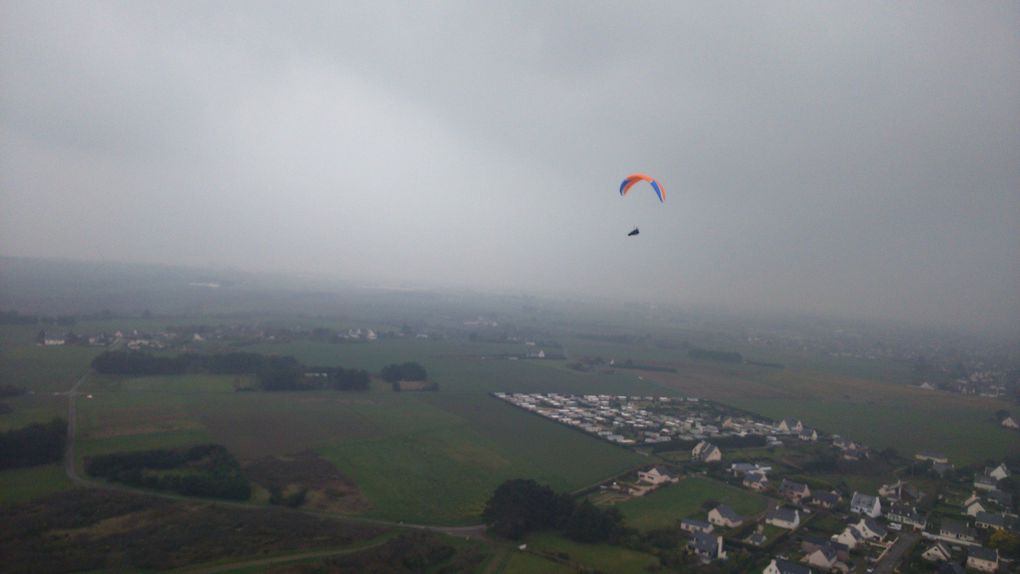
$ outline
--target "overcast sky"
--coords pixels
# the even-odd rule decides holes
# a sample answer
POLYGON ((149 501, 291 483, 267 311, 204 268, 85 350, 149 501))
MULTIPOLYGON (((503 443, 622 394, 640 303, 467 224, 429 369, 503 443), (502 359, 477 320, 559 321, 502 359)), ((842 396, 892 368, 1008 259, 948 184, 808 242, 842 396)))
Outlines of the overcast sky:
POLYGON ((3 2, 0 11, 0 254, 220 266, 254 270, 297 271, 358 279, 605 294, 732 310, 785 311, 896 319, 1000 332, 1020 326, 1020 2, 770 2, 554 3, 222 2, 3 2), (634 170, 658 176, 669 196, 661 206, 646 186, 621 199, 618 181, 634 170), (641 236, 624 237, 636 225, 641 236))

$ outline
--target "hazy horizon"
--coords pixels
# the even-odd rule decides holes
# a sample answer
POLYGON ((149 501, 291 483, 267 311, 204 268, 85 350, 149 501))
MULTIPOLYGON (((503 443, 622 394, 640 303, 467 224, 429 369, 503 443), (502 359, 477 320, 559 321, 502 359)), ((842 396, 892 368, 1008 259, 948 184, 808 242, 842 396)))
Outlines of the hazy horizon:
POLYGON ((951 326, 971 331, 1015 333, 1020 323, 1020 172, 1020 5, 1013 3, 649 4, 612 7, 575 3, 498 6, 446 3, 430 8, 392 3, 49 3, 3 2, 0 9, 0 254, 308 274, 354 280, 582 294, 757 313, 791 313, 951 326), (637 170, 657 176, 668 193, 664 205, 640 185, 625 199, 616 194, 621 178, 637 170), (636 225, 642 235, 624 237, 636 225))

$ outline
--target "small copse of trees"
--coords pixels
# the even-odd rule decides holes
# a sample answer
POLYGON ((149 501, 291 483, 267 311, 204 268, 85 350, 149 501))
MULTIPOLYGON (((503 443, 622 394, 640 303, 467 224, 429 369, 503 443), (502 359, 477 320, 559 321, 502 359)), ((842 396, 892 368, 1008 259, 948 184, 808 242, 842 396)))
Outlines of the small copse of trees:
POLYGON ((206 444, 183 449, 159 449, 101 455, 88 458, 85 462, 86 472, 90 475, 133 486, 173 492, 185 495, 238 500, 247 500, 251 495, 250 483, 245 478, 236 459, 222 445, 206 444))
POLYGON ((520 539, 534 531, 548 529, 560 529, 569 538, 584 543, 615 542, 625 533, 622 515, 615 509, 600 509, 587 500, 577 504, 569 494, 559 493, 530 479, 514 479, 506 481, 499 486, 487 503, 483 513, 484 520, 496 534, 513 539, 520 539))
POLYGON ((0 470, 40 465, 59 461, 63 456, 67 438, 67 424, 65 420, 58 418, 54 418, 48 423, 35 423, 22 428, 0 433, 0 470))

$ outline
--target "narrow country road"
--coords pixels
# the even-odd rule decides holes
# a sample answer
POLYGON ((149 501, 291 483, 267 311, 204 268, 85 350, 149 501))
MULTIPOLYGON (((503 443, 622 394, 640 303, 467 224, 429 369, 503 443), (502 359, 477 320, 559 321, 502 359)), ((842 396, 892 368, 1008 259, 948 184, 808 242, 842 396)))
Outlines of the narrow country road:
POLYGON ((879 562, 875 570, 876 574, 891 574, 901 561, 902 559, 914 546, 920 540, 921 536, 918 532, 911 530, 900 535, 893 547, 888 550, 879 562))

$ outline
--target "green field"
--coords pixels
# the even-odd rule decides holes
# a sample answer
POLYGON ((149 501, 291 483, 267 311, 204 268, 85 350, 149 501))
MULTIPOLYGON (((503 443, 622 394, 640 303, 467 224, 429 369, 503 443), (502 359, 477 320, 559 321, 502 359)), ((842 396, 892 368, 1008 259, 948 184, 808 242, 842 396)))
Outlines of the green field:
MULTIPOLYGON (((316 450, 359 485, 371 504, 368 516, 426 523, 475 523, 488 497, 502 479, 532 477, 559 490, 575 490, 645 462, 639 455, 522 411, 483 393, 394 393, 386 389, 353 394, 328 391, 279 393, 233 392, 233 376, 187 375, 155 377, 95 377, 83 388, 93 399, 79 399, 79 457, 118 451, 173 447, 200 442, 220 442, 242 458, 316 450)), ((534 380, 556 371, 526 366, 534 380)))
POLYGON ((503 574, 571 574, 577 572, 573 567, 557 562, 529 553, 515 550, 501 563, 502 567, 494 571, 503 574))
MULTIPOLYGON (((525 541, 528 545, 528 551, 566 555, 571 563, 604 572, 645 574, 651 568, 658 566, 659 560, 654 556, 616 546, 585 544, 574 542, 552 532, 542 532, 529 535, 525 541)), ((556 573, 560 570, 549 570, 556 573)))
POLYGON ((714 480, 701 477, 690 477, 670 486, 659 489, 645 496, 631 499, 616 506, 623 513, 627 526, 643 530, 662 528, 674 525, 682 518, 705 513, 702 505, 705 501, 713 500, 730 505, 737 512, 743 515, 750 515, 765 511, 768 499, 753 492, 730 486, 714 480))
POLYGON ((70 489, 74 487, 66 475, 62 464, 56 463, 40 466, 0 471, 0 504, 13 504, 23 502, 57 492, 70 489))

